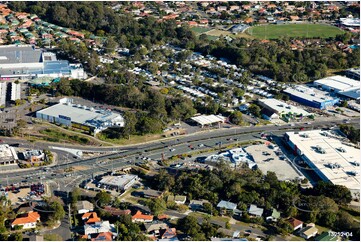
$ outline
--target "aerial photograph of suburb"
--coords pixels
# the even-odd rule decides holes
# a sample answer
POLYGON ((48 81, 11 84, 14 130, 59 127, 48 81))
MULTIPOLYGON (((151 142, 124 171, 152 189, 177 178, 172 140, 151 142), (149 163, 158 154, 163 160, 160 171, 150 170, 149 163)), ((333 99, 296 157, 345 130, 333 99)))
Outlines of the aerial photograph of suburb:
POLYGON ((0 1, 0 241, 360 241, 360 188, 361 161, 360 142, 360 1, 243 1, 90 1, 0 1))

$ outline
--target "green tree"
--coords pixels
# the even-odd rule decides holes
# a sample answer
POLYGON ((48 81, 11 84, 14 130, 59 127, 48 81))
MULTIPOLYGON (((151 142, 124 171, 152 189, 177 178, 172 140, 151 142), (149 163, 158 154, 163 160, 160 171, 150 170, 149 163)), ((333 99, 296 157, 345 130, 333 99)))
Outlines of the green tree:
POLYGON ((17 233, 12 233, 9 237, 9 241, 22 241, 23 239, 22 233, 20 232, 15 232, 17 233))
POLYGON ((230 115, 229 119, 230 117, 230 121, 234 124, 239 125, 241 125, 243 120, 242 117, 242 113, 239 111, 235 111, 230 115))
POLYGON ((77 187, 73 189, 71 193, 71 202, 74 206, 77 203, 81 196, 81 192, 80 188, 77 187))
POLYGON ((102 207, 102 206, 107 205, 111 202, 112 198, 110 194, 104 191, 100 191, 102 192, 98 192, 95 197, 96 201, 97 201, 98 205, 102 207))
POLYGON ((261 110, 259 106, 255 104, 251 104, 248 109, 250 113, 251 113, 256 117, 260 118, 261 116, 261 110))
POLYGON ((150 199, 147 204, 149 208, 155 216, 157 216, 163 213, 167 207, 166 204, 166 203, 163 199, 159 198, 155 198, 157 199, 150 199))

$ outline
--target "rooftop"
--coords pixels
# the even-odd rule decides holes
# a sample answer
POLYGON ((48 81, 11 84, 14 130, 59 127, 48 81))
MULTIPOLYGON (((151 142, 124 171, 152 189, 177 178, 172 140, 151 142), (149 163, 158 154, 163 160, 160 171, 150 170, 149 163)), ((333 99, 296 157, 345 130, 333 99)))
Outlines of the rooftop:
POLYGON ((286 133, 293 144, 296 145, 299 150, 312 164, 315 168, 325 176, 328 180, 337 185, 343 185, 350 189, 359 189, 360 185, 360 178, 358 174, 359 170, 359 166, 361 161, 360 156, 360 149, 355 148, 342 141, 339 137, 328 131, 314 130, 313 131, 291 132, 286 133))
POLYGON ((293 87, 288 87, 288 88, 284 90, 284 92, 292 95, 300 97, 304 99, 316 102, 322 103, 322 102, 334 100, 335 98, 328 95, 327 92, 324 92, 314 88, 309 88, 305 86, 297 85, 293 87))
POLYGON ((3 64, 27 63, 37 63, 41 62, 42 56, 42 51, 39 49, 35 49, 33 46, 29 45, 7 45, 5 46, 0 46, 0 65, 3 64))
POLYGON ((218 203, 217 207, 220 208, 224 208, 230 210, 235 210, 237 208, 237 204, 230 202, 222 200, 218 203))
POLYGON ((22 216, 17 218, 12 222, 12 226, 17 225, 22 225, 28 223, 34 223, 40 220, 40 216, 38 212, 29 212, 29 213, 22 215, 20 215, 22 216))
POLYGON ((342 76, 331 76, 333 77, 328 77, 318 80, 314 81, 315 86, 316 85, 319 85, 326 86, 333 89, 338 92, 339 91, 345 91, 351 88, 359 87, 360 85, 360 81, 357 81, 353 79, 342 76))
POLYGON ((134 175, 130 175, 126 174, 127 175, 115 176, 107 176, 103 177, 100 183, 108 185, 120 187, 124 187, 127 184, 134 179, 135 179, 139 176, 134 175))
POLYGON ((308 116, 311 114, 304 110, 295 106, 291 105, 273 98, 268 98, 270 99, 260 99, 259 102, 264 105, 272 109, 277 111, 279 113, 289 113, 289 112, 297 114, 301 114, 304 116, 308 116))
POLYGON ((219 122, 224 122, 226 118, 220 115, 199 115, 201 116, 192 117, 191 119, 196 122, 202 125, 207 125, 219 122))

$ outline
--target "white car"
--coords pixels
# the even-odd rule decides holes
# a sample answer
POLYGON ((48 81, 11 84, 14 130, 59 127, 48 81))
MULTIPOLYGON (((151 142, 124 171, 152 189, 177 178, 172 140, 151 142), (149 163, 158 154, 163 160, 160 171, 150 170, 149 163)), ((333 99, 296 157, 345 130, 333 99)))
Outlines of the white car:
POLYGON ((175 149, 173 148, 171 148, 170 151, 171 152, 175 151, 175 149))
POLYGON ((204 144, 200 144, 197 146, 201 147, 204 147, 204 144))

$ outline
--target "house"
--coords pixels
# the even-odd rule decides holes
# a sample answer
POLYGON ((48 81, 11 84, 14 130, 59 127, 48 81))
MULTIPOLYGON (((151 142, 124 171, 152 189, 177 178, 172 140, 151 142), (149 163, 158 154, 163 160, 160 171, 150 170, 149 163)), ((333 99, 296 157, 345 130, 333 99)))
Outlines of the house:
POLYGON ((171 195, 169 197, 168 195, 167 201, 169 202, 173 201, 177 204, 184 204, 186 201, 186 196, 174 195, 176 196, 171 195))
POLYGON ((260 208, 255 205, 251 204, 248 210, 248 213, 253 216, 257 217, 261 217, 263 213, 264 209, 262 208, 260 208))
POLYGON ((298 21, 300 18, 296 15, 292 15, 291 17, 290 15, 290 20, 293 21, 298 21))
POLYGON ((159 236, 160 230, 168 229, 168 225, 165 223, 147 223, 149 224, 145 224, 145 228, 147 233, 152 233, 156 235, 158 234, 159 236))
POLYGON ((142 191, 143 197, 148 198, 158 198, 162 196, 164 192, 159 191, 150 189, 146 189, 148 190, 144 190, 143 193, 142 191))
POLYGON ((30 213, 20 215, 12 222, 11 227, 13 228, 16 226, 22 226, 23 229, 26 229, 35 228, 37 224, 37 222, 40 222, 40 216, 38 212, 28 212, 30 213))
POLYGON ((303 238, 308 239, 317 235, 318 231, 318 230, 315 226, 315 224, 311 223, 312 224, 307 224, 307 226, 300 231, 300 236, 303 238))
POLYGON ((287 221, 290 223, 294 231, 298 229, 302 229, 303 225, 303 222, 294 218, 289 218, 287 221))
POLYGON ((98 222, 91 224, 85 224, 84 227, 84 234, 86 235, 90 235, 94 234, 103 233, 112 232, 113 235, 116 235, 116 230, 114 224, 110 224, 109 221, 100 221, 102 222, 98 222))
POLYGON ((138 210, 135 215, 132 216, 132 222, 152 222, 154 216, 150 215, 146 215, 141 212, 138 210))
POLYGON ((85 201, 79 201, 76 203, 76 207, 78 214, 82 214, 92 212, 94 209, 94 205, 88 201, 84 200, 85 201))
POLYGON ((239 237, 240 233, 241 232, 237 230, 237 231, 232 230, 223 228, 218 228, 217 233, 219 233, 223 234, 228 237, 235 238, 239 237))
POLYGON ((114 238, 115 240, 115 236, 110 232, 101 232, 103 233, 99 233, 96 237, 91 239, 91 241, 113 241, 114 238))
POLYGON ((171 239, 176 237, 177 236, 176 229, 177 228, 167 228, 169 229, 162 230, 160 233, 161 240, 162 239, 171 239))
POLYGON ((101 221, 99 217, 98 217, 96 212, 89 212, 82 215, 82 220, 83 220, 85 224, 92 224, 98 222, 100 222, 101 221))
POLYGON ((222 200, 217 204, 217 208, 221 210, 223 209, 234 212, 236 209, 237 208, 237 204, 231 202, 227 202, 227 201, 222 200))
POLYGON ((162 215, 158 215, 157 218, 159 220, 163 220, 168 219, 168 215, 164 214, 160 214, 162 215))
POLYGON ((208 201, 206 200, 191 200, 189 204, 189 206, 191 209, 196 211, 197 210, 201 210, 203 209, 203 205, 206 203, 208 203, 208 201))
POLYGON ((131 214, 131 210, 127 209, 128 210, 123 210, 109 206, 105 206, 107 207, 104 207, 104 211, 105 211, 109 213, 114 216, 128 215, 131 214))
POLYGON ((266 217, 267 222, 268 221, 271 221, 276 222, 280 217, 280 211, 279 213, 276 209, 272 209, 272 210, 269 216, 266 217))
POLYGON ((272 120, 279 119, 279 115, 271 110, 264 108, 261 111, 262 118, 263 118, 267 120, 272 120))
POLYGON ((249 18, 251 17, 247 18, 244 20, 244 23, 249 24, 253 22, 254 22, 253 18, 249 18))

